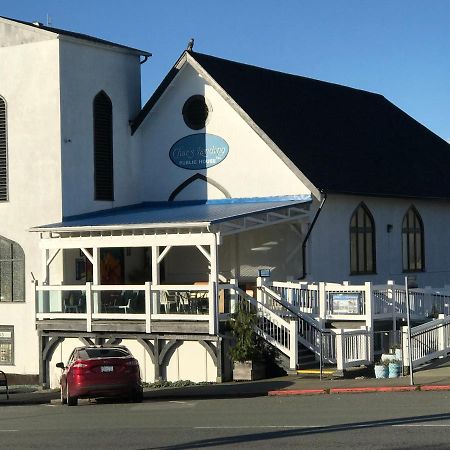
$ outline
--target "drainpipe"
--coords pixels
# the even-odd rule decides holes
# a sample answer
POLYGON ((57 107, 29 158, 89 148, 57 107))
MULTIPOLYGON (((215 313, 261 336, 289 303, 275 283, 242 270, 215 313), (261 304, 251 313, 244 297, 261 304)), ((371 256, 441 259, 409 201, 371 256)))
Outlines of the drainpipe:
POLYGON ((302 273, 298 280, 303 280, 306 276, 306 245, 309 238, 317 220, 321 212, 325 202, 327 198, 327 194, 324 192, 322 192, 322 199, 319 207, 311 223, 304 239, 302 243, 302 273))

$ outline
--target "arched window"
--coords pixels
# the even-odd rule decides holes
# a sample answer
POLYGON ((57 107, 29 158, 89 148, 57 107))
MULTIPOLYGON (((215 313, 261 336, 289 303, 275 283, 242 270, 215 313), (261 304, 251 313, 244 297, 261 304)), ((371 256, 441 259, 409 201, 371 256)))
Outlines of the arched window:
POLYGON ((372 274, 376 272, 376 260, 375 237, 375 227, 373 217, 364 203, 361 203, 352 215, 350 223, 350 258, 351 274, 372 274))
POLYGON ((4 99, 0 95, 0 201, 8 201, 8 172, 7 149, 7 112, 6 103, 4 99))
POLYGON ((20 245, 17 243, 0 236, 0 302, 25 301, 25 257, 24 252, 20 245))
POLYGON ((403 271, 407 272, 424 271, 425 264, 424 253, 424 232, 423 223, 419 213, 414 206, 411 206, 406 213, 403 219, 402 228, 402 242, 403 264, 403 271))
POLYGON ((105 200, 110 201, 114 200, 113 167, 113 128, 112 105, 111 100, 103 90, 94 97, 93 108, 94 134, 94 172, 95 200, 105 200))

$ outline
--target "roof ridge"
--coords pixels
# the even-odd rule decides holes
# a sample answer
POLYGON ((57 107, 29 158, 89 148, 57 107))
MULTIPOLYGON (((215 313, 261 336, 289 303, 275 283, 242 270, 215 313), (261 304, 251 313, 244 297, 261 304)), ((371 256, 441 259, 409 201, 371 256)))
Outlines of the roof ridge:
POLYGON ((143 56, 151 56, 151 53, 132 47, 127 46, 86 34, 58 28, 50 27, 39 22, 29 22, 4 16, 0 16, 0 19, 4 19, 13 22, 28 26, 32 28, 49 32, 61 35, 72 37, 78 39, 86 40, 92 42, 111 46, 128 50, 139 53, 143 56))

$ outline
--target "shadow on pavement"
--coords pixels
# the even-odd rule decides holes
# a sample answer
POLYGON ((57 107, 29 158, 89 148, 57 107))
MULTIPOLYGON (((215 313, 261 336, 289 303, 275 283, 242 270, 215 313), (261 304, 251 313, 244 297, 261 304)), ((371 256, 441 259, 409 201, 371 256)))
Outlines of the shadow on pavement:
POLYGON ((208 398, 212 399, 216 398, 237 397, 247 397, 266 396, 268 391, 283 389, 293 385, 294 381, 284 380, 266 380, 268 381, 246 382, 242 382, 218 384, 180 387, 174 388, 161 388, 153 390, 146 390, 144 393, 144 399, 186 398, 208 398))
MULTIPOLYGON (((446 420, 450 419, 450 414, 437 414, 435 415, 429 415, 372 421, 339 424, 335 425, 317 427, 295 428, 290 429, 284 428, 280 430, 263 433, 259 433, 241 434, 232 436, 204 439, 171 446, 157 447, 161 449, 187 449, 213 447, 231 445, 245 445, 245 443, 264 441, 264 445, 267 446, 269 440, 273 439, 311 435, 374 428, 397 425, 401 425, 446 420)), ((409 445, 405 449, 415 448, 409 445)), ((150 450, 153 447, 149 447, 144 450, 150 450)), ((441 448, 448 448, 447 445, 441 448)), ((419 449, 424 447, 415 447, 419 449)), ((238 430, 242 433, 242 429, 238 430)))

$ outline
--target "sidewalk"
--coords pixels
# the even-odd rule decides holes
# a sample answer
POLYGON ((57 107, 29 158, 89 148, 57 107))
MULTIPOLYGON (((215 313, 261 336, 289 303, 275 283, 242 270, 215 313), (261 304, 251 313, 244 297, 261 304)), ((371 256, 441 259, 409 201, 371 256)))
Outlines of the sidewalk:
MULTIPOLYGON (((144 394, 145 400, 191 399, 222 398, 245 397, 272 395, 290 395, 337 394, 380 391, 427 390, 450 390, 450 358, 436 360, 431 364, 418 370, 414 374, 415 386, 410 387, 410 381, 409 376, 389 379, 379 379, 362 377, 339 379, 326 379, 320 380, 316 377, 303 378, 297 375, 289 375, 281 377, 251 382, 228 383, 171 388, 145 389, 144 394)), ((2 391, 0 395, 0 406, 9 405, 44 404, 60 398, 59 390, 27 392, 17 392, 11 393, 8 401, 2 391)))

